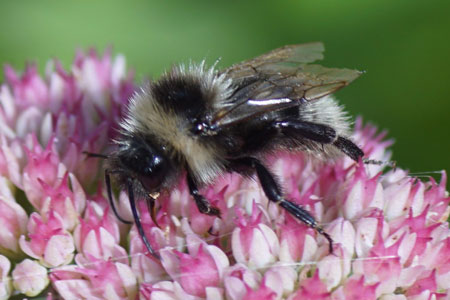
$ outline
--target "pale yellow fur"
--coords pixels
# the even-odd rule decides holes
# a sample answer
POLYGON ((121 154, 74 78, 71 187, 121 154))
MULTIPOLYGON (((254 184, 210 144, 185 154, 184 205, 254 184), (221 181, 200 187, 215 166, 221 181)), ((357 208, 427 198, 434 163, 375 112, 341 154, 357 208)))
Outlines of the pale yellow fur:
MULTIPOLYGON (((173 112, 167 111, 152 97, 149 86, 141 88, 140 92, 136 93, 129 104, 127 117, 122 121, 121 126, 124 133, 129 134, 136 133, 153 134, 159 141, 163 145, 167 145, 167 151, 171 157, 177 157, 179 161, 185 161, 197 181, 203 183, 211 183, 223 170, 223 160, 216 150, 209 146, 199 142, 196 137, 189 133, 189 129, 191 125, 188 121, 179 117, 173 112)), ((181 67, 175 71, 183 75, 188 72, 192 75, 202 76, 206 73, 206 78, 210 79, 211 83, 206 82, 204 88, 212 89, 219 79, 213 74, 211 70, 204 70, 203 65, 196 67, 191 65, 187 68, 181 67)), ((224 97, 223 93, 227 90, 223 87, 223 91, 219 90, 217 94, 218 97, 224 97)), ((220 102, 219 98, 214 100, 220 102)))

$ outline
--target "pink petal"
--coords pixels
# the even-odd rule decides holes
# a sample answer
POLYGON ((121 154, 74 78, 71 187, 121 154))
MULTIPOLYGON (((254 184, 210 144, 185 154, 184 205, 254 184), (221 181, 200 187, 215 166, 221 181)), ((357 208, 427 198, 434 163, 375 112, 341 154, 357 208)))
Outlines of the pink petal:
POLYGON ((329 293, 325 285, 320 281, 318 271, 312 278, 306 279, 302 281, 298 289, 292 296, 288 298, 289 300, 312 299, 330 299, 331 292, 329 293))

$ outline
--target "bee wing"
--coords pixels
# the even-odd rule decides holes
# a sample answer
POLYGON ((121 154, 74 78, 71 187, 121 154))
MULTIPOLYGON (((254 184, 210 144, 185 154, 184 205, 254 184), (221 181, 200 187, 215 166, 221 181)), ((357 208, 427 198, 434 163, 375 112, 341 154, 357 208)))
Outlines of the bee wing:
POLYGON ((323 97, 332 93, 347 85, 359 76, 362 72, 355 70, 331 68, 327 68, 320 65, 310 63, 323 58, 323 43, 312 43, 286 46, 279 48, 255 58, 232 66, 221 73, 232 79, 234 92, 230 98, 217 110, 212 119, 212 123, 216 126, 226 126, 273 111, 284 109, 323 97))
MULTIPOLYGON (((222 71, 232 78, 237 80, 255 76, 259 68, 267 71, 278 72, 280 67, 282 68, 284 62, 288 63, 290 62, 298 65, 303 64, 311 63, 317 60, 322 60, 324 48, 323 43, 318 42, 303 44, 284 46, 276 49, 252 59, 238 63, 222 71)), ((288 68, 290 70, 283 70, 290 72, 295 71, 288 68)))

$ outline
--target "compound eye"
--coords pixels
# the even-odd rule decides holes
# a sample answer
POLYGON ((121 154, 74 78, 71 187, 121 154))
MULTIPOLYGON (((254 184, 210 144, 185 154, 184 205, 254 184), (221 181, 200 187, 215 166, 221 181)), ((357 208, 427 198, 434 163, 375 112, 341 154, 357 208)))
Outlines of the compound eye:
POLYGON ((138 179, 146 190, 150 192, 158 190, 165 178, 167 171, 168 166, 165 159, 161 156, 157 155, 154 155, 143 160, 143 167, 142 171, 137 174, 138 179))
POLYGON ((129 170, 131 176, 140 181, 144 189, 148 192, 158 191, 171 169, 169 161, 165 156, 163 152, 163 148, 155 146, 149 141, 134 137, 128 140, 120 150, 118 157, 124 169, 129 170))

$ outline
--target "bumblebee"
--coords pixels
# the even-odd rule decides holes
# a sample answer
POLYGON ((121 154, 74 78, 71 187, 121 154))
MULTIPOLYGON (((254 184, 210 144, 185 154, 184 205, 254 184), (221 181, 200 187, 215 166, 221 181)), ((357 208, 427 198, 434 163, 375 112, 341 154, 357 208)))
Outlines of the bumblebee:
POLYGON ((312 62, 323 58, 323 44, 316 43, 285 46, 250 60, 239 63, 221 71, 205 67, 205 63, 176 66, 156 81, 143 86, 131 99, 125 116, 120 123, 120 135, 114 142, 116 149, 106 157, 105 178, 109 200, 116 215, 123 222, 130 223, 119 216, 114 205, 111 189, 111 177, 127 192, 135 224, 146 247, 151 255, 160 259, 159 254, 152 248, 144 232, 136 206, 137 199, 145 199, 154 215, 155 201, 160 192, 171 189, 181 176, 186 176, 189 190, 200 212, 211 216, 220 216, 220 211, 199 193, 199 188, 213 182, 215 178, 227 172, 236 172, 246 176, 256 175, 268 199, 285 209, 296 218, 315 229, 327 239, 332 253, 332 239, 317 223, 313 216, 302 207, 284 197, 280 185, 264 163, 265 156, 277 150, 301 151, 326 159, 344 154, 357 161, 364 156, 363 151, 350 140, 350 121, 343 109, 330 95, 348 84, 360 75, 358 70, 327 68, 312 62))

